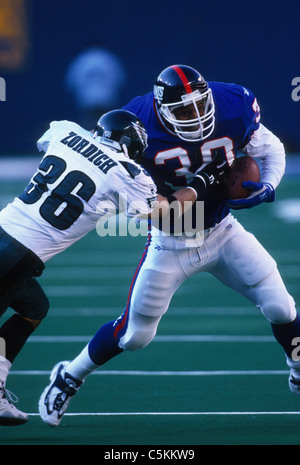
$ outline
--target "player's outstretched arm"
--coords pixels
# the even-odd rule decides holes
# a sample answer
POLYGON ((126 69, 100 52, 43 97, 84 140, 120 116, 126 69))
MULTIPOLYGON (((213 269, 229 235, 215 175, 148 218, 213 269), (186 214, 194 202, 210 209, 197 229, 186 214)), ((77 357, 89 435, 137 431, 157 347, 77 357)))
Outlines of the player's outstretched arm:
POLYGON ((156 207, 149 216, 151 219, 164 218, 170 213, 170 205, 174 202, 179 202, 179 206, 178 210, 183 214, 188 210, 197 199, 199 200, 205 193, 209 189, 218 182, 225 172, 228 167, 227 160, 220 160, 217 155, 211 163, 202 166, 197 170, 191 183, 186 187, 174 192, 171 196, 165 197, 158 195, 156 207))

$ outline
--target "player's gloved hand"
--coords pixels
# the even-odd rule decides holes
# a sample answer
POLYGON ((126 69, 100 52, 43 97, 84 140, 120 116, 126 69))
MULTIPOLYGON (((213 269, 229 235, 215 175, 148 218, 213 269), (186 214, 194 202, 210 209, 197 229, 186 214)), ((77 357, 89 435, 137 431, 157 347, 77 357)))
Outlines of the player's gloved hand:
POLYGON ((275 199, 275 189, 270 184, 266 183, 257 183, 250 181, 246 181, 242 183, 243 187, 247 189, 251 189, 252 193, 248 197, 244 199, 236 199, 238 200, 228 199, 227 204, 230 208, 235 209, 240 209, 251 208, 260 204, 264 202, 273 202, 275 199))
POLYGON ((209 164, 205 164, 200 167, 194 174, 194 178, 191 182, 187 187, 192 188, 196 193, 198 199, 202 195, 210 188, 214 185, 218 183, 220 178, 221 178, 229 167, 227 160, 221 160, 218 154, 209 164))

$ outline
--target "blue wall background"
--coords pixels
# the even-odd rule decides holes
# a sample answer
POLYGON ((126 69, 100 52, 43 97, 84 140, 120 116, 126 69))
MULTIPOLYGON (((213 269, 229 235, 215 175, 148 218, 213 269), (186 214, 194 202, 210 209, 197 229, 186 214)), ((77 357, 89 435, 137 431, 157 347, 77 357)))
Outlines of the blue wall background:
POLYGON ((248 2, 237 0, 219 1, 171 0, 25 0, 28 29, 29 47, 25 66, 17 72, 0 70, 0 75, 6 80, 6 102, 0 102, 0 154, 37 154, 36 141, 46 129, 50 121, 62 119, 78 120, 71 96, 66 91, 64 84, 65 74, 71 60, 89 43, 96 42, 115 53, 122 59, 127 71, 128 79, 120 101, 120 106, 136 95, 149 92, 158 73, 167 66, 177 63, 188 64, 198 69, 207 80, 216 80, 241 84, 251 89, 255 94, 261 106, 262 122, 280 137, 285 144, 288 152, 300 152, 300 103, 292 100, 292 79, 300 74, 300 34, 299 30, 300 0, 271 1, 265 0, 248 2))

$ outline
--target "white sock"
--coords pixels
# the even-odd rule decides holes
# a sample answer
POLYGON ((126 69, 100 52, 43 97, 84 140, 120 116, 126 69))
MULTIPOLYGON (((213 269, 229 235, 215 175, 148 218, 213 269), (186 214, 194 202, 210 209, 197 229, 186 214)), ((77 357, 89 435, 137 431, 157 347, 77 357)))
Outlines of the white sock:
POLYGON ((65 371, 75 378, 81 381, 84 381, 86 377, 98 368, 99 366, 94 363, 91 359, 88 352, 88 344, 77 357, 67 365, 65 371))
POLYGON ((12 364, 11 363, 11 362, 4 357, 0 355, 0 383, 3 383, 5 386, 7 376, 12 364))

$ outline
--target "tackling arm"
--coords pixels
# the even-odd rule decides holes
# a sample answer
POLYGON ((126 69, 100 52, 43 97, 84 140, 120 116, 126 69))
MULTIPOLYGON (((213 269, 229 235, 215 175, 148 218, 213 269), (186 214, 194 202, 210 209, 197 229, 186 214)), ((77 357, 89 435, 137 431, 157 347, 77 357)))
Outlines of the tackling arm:
POLYGON ((188 188, 184 188, 175 192, 170 196, 168 198, 163 196, 159 194, 157 196, 157 202, 155 207, 152 211, 148 216, 148 218, 155 219, 161 218, 165 218, 170 212, 170 205, 174 202, 178 201, 180 205, 178 209, 182 214, 188 210, 196 200, 197 196, 194 190, 188 188))
POLYGON ((227 161, 219 159, 217 155, 210 164, 203 165, 196 171, 193 179, 189 185, 185 188, 180 189, 169 196, 165 197, 158 195, 156 207, 149 216, 152 218, 164 217, 170 213, 170 205, 174 202, 178 202, 180 207, 175 210, 180 212, 180 216, 190 209, 194 202, 202 197, 206 191, 215 185, 224 174, 228 167, 227 161))

